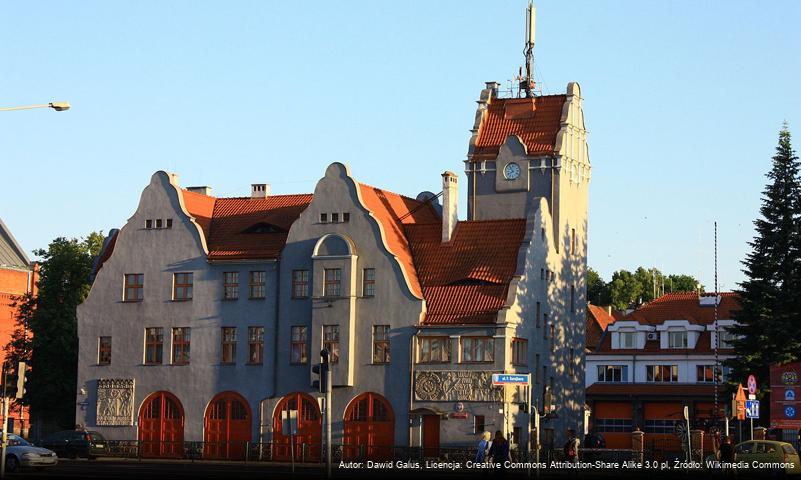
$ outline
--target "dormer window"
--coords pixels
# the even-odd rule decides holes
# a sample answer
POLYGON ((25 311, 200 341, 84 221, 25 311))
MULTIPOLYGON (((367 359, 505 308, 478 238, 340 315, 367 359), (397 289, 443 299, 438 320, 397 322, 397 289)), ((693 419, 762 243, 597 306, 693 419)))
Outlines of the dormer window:
POLYGON ((260 222, 249 227, 241 233, 250 234, 275 233, 287 232, 286 230, 269 223, 264 222, 260 222))
POLYGON ((684 348, 688 348, 688 336, 686 331, 668 331, 668 348, 678 348, 682 349, 684 348))
POLYGON ((629 348, 631 349, 636 348, 636 332, 628 331, 622 331, 619 333, 620 337, 620 348, 629 348))

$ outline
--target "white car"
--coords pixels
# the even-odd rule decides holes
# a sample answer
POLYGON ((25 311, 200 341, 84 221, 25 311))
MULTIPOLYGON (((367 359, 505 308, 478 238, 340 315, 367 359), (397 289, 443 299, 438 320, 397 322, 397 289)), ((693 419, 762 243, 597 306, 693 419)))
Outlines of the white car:
POLYGON ((21 466, 26 467, 39 468, 53 466, 58 463, 58 457, 53 451, 33 445, 24 439, 14 434, 8 434, 8 447, 5 453, 6 465, 6 471, 13 472, 21 466))

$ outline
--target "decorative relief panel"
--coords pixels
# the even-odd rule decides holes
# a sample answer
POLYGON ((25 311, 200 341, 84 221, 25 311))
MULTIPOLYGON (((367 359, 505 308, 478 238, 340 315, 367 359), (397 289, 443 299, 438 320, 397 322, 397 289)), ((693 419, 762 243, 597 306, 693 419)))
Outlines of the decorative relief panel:
POLYGON ((134 379, 98 379, 97 390, 97 417, 96 424, 99 426, 133 426, 134 383, 134 379))
POLYGON ((492 387, 492 372, 486 371, 416 371, 414 390, 416 400, 429 401, 442 401, 453 402, 464 401, 487 402, 502 402, 502 389, 492 387))

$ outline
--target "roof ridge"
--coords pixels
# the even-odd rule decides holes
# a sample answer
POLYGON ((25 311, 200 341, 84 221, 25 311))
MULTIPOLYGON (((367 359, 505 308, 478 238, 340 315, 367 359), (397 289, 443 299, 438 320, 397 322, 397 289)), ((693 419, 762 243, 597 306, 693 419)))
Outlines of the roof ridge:
POLYGON ((419 204, 425 203, 414 198, 396 192, 371 185, 361 182, 356 182, 360 185, 365 187, 374 189, 380 191, 384 193, 388 193, 394 195, 416 202, 419 204))
MULTIPOLYGON (((261 198, 254 198, 257 200, 264 200, 272 198, 281 197, 292 197, 313 196, 313 193, 295 193, 291 194, 271 194, 265 197, 261 198)), ((222 200, 247 200, 254 199, 253 197, 239 196, 233 197, 212 197, 222 200)))

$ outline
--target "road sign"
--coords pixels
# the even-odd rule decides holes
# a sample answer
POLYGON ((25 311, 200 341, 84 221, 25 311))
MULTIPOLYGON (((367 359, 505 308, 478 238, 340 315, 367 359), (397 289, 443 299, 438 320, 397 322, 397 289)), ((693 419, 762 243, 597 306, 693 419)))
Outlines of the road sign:
POLYGON ((760 415, 759 414, 759 400, 747 400, 745 406, 745 410, 746 418, 754 419, 758 419, 760 415))
POLYGON ((297 435, 298 425, 298 410, 284 410, 281 412, 282 422, 282 435, 297 435))
POLYGON ((740 384, 738 387, 737 393, 734 400, 735 406, 734 411, 735 417, 739 420, 746 420, 745 411, 745 405, 746 399, 743 386, 740 384))
POLYGON ((512 385, 520 385, 529 386, 529 375, 525 374, 492 374, 492 382, 493 386, 512 385))
POLYGON ((754 395, 756 392, 757 388, 757 384, 756 379, 754 375, 749 375, 747 382, 748 390, 749 394, 754 395))

